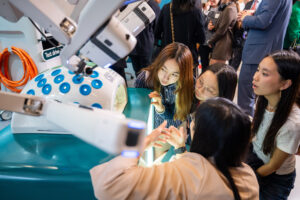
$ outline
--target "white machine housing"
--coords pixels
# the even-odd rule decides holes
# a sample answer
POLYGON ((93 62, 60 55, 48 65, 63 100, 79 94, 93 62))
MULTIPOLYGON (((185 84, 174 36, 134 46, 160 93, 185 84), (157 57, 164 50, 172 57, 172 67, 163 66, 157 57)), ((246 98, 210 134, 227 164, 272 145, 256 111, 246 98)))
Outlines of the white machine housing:
MULTIPOLYGON (((117 154, 122 153, 136 153, 142 151, 142 145, 145 133, 146 124, 141 121, 126 119, 122 114, 109 111, 103 110, 72 104, 64 104, 53 101, 48 101, 46 104, 44 114, 47 120, 59 125, 81 139, 110 153, 117 154)), ((131 155, 135 157, 136 155, 131 155)))
POLYGON ((142 150, 143 146, 143 139, 145 135, 145 129, 146 125, 144 122, 136 120, 126 119, 123 114, 101 109, 96 109, 85 106, 73 104, 68 104, 40 97, 28 95, 3 92, 0 91, 1 102, 0 103, 0 109, 2 109, 22 113, 19 115, 30 115, 33 117, 43 116, 48 121, 70 132, 84 141, 93 145, 109 153, 116 154, 122 153, 124 156, 137 157, 142 150))
MULTIPOLYGON (((61 66, 62 67, 56 67, 40 74, 35 78, 28 82, 24 89, 22 90, 21 94, 29 94, 66 103, 73 103, 91 107, 99 108, 119 113, 122 113, 127 103, 127 95, 126 84, 123 78, 114 71, 109 68, 103 68, 99 67, 95 68, 93 74, 89 77, 84 77, 73 73, 66 68, 61 66), (80 91, 84 88, 90 89, 90 92, 84 94, 80 91), (68 86, 71 89, 63 91, 62 87, 68 86), (79 78, 77 82, 75 78, 79 78), (49 87, 51 91, 47 90, 49 87)), ((50 122, 43 116, 34 117, 27 115, 23 115, 18 113, 14 113, 12 119, 11 127, 13 133, 49 133, 54 134, 58 133, 71 134, 73 133, 64 129, 50 122)))
MULTIPOLYGON (((79 53, 91 60, 99 66, 105 67, 128 55, 135 46, 136 40, 132 33, 123 25, 126 24, 136 33, 141 30, 138 24, 135 28, 133 23, 126 23, 122 24, 113 14, 119 9, 124 0, 89 0, 83 8, 78 19, 78 23, 63 12, 59 8, 52 0, 0 0, 1 7, 0 11, 0 15, 11 21, 16 21, 23 15, 30 18, 53 35, 54 38, 64 45, 64 47, 61 53, 62 64, 71 70, 81 73, 79 65, 83 59, 69 59, 79 55, 79 53), (6 8, 8 12, 3 12, 6 8), (10 12, 14 12, 11 16, 10 12)), ((41 100, 39 104, 35 105, 35 99, 41 98, 25 95, 4 94, 0 91, 1 100, 0 105, 0 109, 13 111, 33 115, 41 115, 45 116, 44 120, 56 125, 60 128, 54 132, 58 133, 60 129, 64 133, 69 132, 82 139, 102 149, 111 153, 119 153, 122 151, 127 150, 135 152, 142 147, 142 139, 144 135, 145 123, 133 120, 127 120, 122 114, 111 111, 106 111, 102 109, 95 109, 84 106, 62 103, 48 99, 41 100), (37 107, 41 104, 40 112, 28 112, 28 108, 25 102, 34 102, 29 107, 37 107), (11 101, 16 98, 24 101, 11 101)), ((26 124, 30 124, 31 120, 24 118, 20 122, 26 124)), ((41 127, 48 133, 52 131, 46 126, 41 127)), ((144 20, 136 20, 140 23, 145 24, 145 17, 144 20)), ((123 19, 128 22, 134 21, 123 19)))
POLYGON ((126 28, 135 36, 136 36, 149 24, 156 18, 155 13, 152 9, 147 3, 147 2, 142 1, 138 1, 127 5, 127 7, 116 15, 117 17, 126 28))

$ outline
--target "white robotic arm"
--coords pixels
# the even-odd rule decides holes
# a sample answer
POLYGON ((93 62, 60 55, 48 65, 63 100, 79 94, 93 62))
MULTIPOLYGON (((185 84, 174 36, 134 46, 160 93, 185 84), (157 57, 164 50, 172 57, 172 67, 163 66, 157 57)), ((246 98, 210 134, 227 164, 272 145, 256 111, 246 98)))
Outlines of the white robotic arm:
POLYGON ((47 31, 51 33, 56 40, 65 45, 61 53, 62 64, 75 72, 89 75, 93 72, 90 69, 86 70, 84 63, 79 61, 83 60, 77 56, 80 54, 102 67, 108 67, 129 54, 133 49, 136 43, 136 39, 134 36, 138 34, 143 28, 155 18, 155 14, 149 5, 144 1, 138 1, 129 5, 118 17, 113 16, 125 0, 91 0, 73 1, 71 2, 78 5, 72 15, 76 20, 72 20, 68 15, 64 13, 55 1, 51 0, 0 0, 1 5, 0 10, 0 15, 11 21, 17 21, 23 14, 33 20, 47 31), (79 12, 78 9, 84 8, 79 12))
POLYGON ((44 1, 36 0, 21 0, 23 1, 15 0, 1 0, 0 15, 7 19, 7 20, 15 22, 20 19, 23 15, 28 17, 35 21, 42 27, 53 35, 55 39, 61 43, 65 44, 69 44, 71 41, 71 39, 77 28, 77 24, 62 11, 53 1, 49 0, 42 0, 44 1))
MULTIPOLYGON (((58 7, 53 0, 0 0, 0 15, 11 21, 17 21, 20 17, 24 15, 32 19, 42 27, 52 34, 54 38, 64 45, 61 55, 63 65, 78 73, 91 74, 93 71, 88 69, 82 59, 78 58, 78 52, 91 60, 99 66, 104 67, 111 65, 120 59, 128 55, 134 47, 136 42, 135 36, 149 23, 156 17, 150 6, 144 1, 137 2, 132 6, 128 6, 123 13, 115 14, 125 0, 88 0, 86 4, 81 12, 77 24, 77 19, 73 20, 58 7)), ((76 136, 110 153, 131 152, 137 152, 141 147, 142 139, 144 135, 145 124, 143 122, 126 119, 123 115, 115 112, 96 109, 92 109, 85 107, 65 104, 35 96, 21 95, 0 92, 0 109, 22 113, 28 115, 44 115, 46 119, 54 123, 71 132, 76 136)))
POLYGON ((145 133, 145 123, 137 120, 127 119, 122 114, 106 110, 98 109, 92 109, 94 108, 73 104, 67 104, 52 100, 42 98, 36 96, 15 94, 0 91, 0 109, 16 112, 27 115, 38 116, 42 115, 49 121, 57 125, 70 132, 75 136, 101 149, 102 150, 112 154, 118 154, 120 153, 128 157, 137 157, 141 151, 143 140, 145 133))

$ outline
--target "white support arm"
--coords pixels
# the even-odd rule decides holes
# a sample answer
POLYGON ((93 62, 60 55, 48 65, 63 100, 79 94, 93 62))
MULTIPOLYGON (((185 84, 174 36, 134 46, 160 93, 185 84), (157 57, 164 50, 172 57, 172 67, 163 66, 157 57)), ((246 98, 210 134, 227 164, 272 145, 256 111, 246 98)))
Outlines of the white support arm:
POLYGON ((139 156, 139 154, 142 150, 142 146, 145 133, 146 124, 142 121, 127 119, 120 113, 99 109, 92 109, 94 108, 73 104, 67 104, 39 97, 28 95, 14 94, 0 91, 0 109, 22 113, 22 114, 38 116, 43 115, 49 121, 73 133, 77 137, 88 143, 92 144, 102 150, 112 154, 117 154, 121 153, 125 156, 139 156))
POLYGON ((71 19, 56 5, 54 1, 50 0, 43 0, 41 3, 41 0, 9 0, 11 4, 21 11, 25 16, 29 17, 36 22, 42 27, 53 35, 54 38, 61 43, 66 44, 70 44, 72 35, 76 32, 77 27, 76 23, 71 19))

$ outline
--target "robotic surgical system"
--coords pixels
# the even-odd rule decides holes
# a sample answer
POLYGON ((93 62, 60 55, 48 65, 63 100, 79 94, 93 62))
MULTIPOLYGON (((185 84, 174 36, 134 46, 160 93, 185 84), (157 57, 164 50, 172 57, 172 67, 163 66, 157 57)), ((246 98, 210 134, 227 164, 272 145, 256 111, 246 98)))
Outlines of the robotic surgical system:
MULTIPOLYGON (((23 16, 27 17, 52 34, 55 39, 60 43, 64 45, 60 55, 62 61, 62 65, 78 75, 83 76, 90 76, 96 66, 105 68, 113 64, 130 53, 136 44, 136 35, 143 30, 145 26, 155 19, 155 14, 148 4, 144 1, 104 0, 69 0, 65 2, 75 6, 70 16, 66 14, 58 7, 63 6, 52 0, 0 0, 0 15, 9 21, 14 22, 18 21, 23 16), (92 67, 85 62, 86 57, 96 64, 92 67), (119 8, 125 5, 128 6, 120 12, 119 8)), ((145 123, 137 120, 126 119, 123 115, 117 112, 101 109, 96 109, 86 106, 78 104, 68 103, 36 96, 21 94, 17 94, 0 91, 0 109, 33 116, 43 116, 49 121, 57 125, 70 132, 81 139, 109 153, 117 154, 121 153, 126 156, 137 156, 141 150, 142 146, 142 142, 145 134, 145 123)))

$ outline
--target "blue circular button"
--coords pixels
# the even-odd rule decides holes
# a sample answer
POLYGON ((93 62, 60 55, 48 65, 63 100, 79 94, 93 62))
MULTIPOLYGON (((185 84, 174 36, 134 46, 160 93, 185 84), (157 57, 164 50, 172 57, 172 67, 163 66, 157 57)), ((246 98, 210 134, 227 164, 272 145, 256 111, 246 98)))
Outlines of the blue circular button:
POLYGON ((79 89, 81 94, 85 96, 89 95, 91 92, 91 87, 89 85, 85 84, 84 83, 81 87, 80 85, 80 89, 79 89))
POLYGON ((44 78, 42 79, 37 83, 37 87, 41 88, 42 87, 47 83, 47 80, 48 79, 44 78))
POLYGON ((100 89, 103 85, 102 81, 97 79, 95 80, 94 80, 91 82, 92 86, 96 89, 100 89))
POLYGON ((42 89, 42 93, 46 95, 47 95, 51 92, 52 88, 53 87, 49 84, 46 84, 42 89))
POLYGON ((31 89, 27 91, 27 94, 31 95, 35 95, 35 91, 32 89, 31 89))
POLYGON ((55 70, 50 74, 53 76, 54 76, 58 75, 61 71, 61 69, 57 69, 55 70))
POLYGON ((102 109, 102 107, 99 103, 95 103, 90 106, 97 108, 102 109))
POLYGON ((97 71, 93 71, 92 75, 89 76, 92 78, 96 78, 100 75, 99 74, 97 71))
POLYGON ((64 79, 64 75, 61 74, 57 76, 54 78, 54 83, 58 84, 62 82, 64 79))
POLYGON ((44 74, 41 74, 37 76, 34 80, 37 82, 41 80, 44 76, 44 74))
POLYGON ((69 83, 65 82, 63 83, 59 86, 59 90, 60 92, 65 94, 69 92, 71 87, 69 83))
POLYGON ((82 83, 84 79, 83 76, 79 75, 75 75, 72 79, 72 81, 76 84, 81 84, 82 83))

